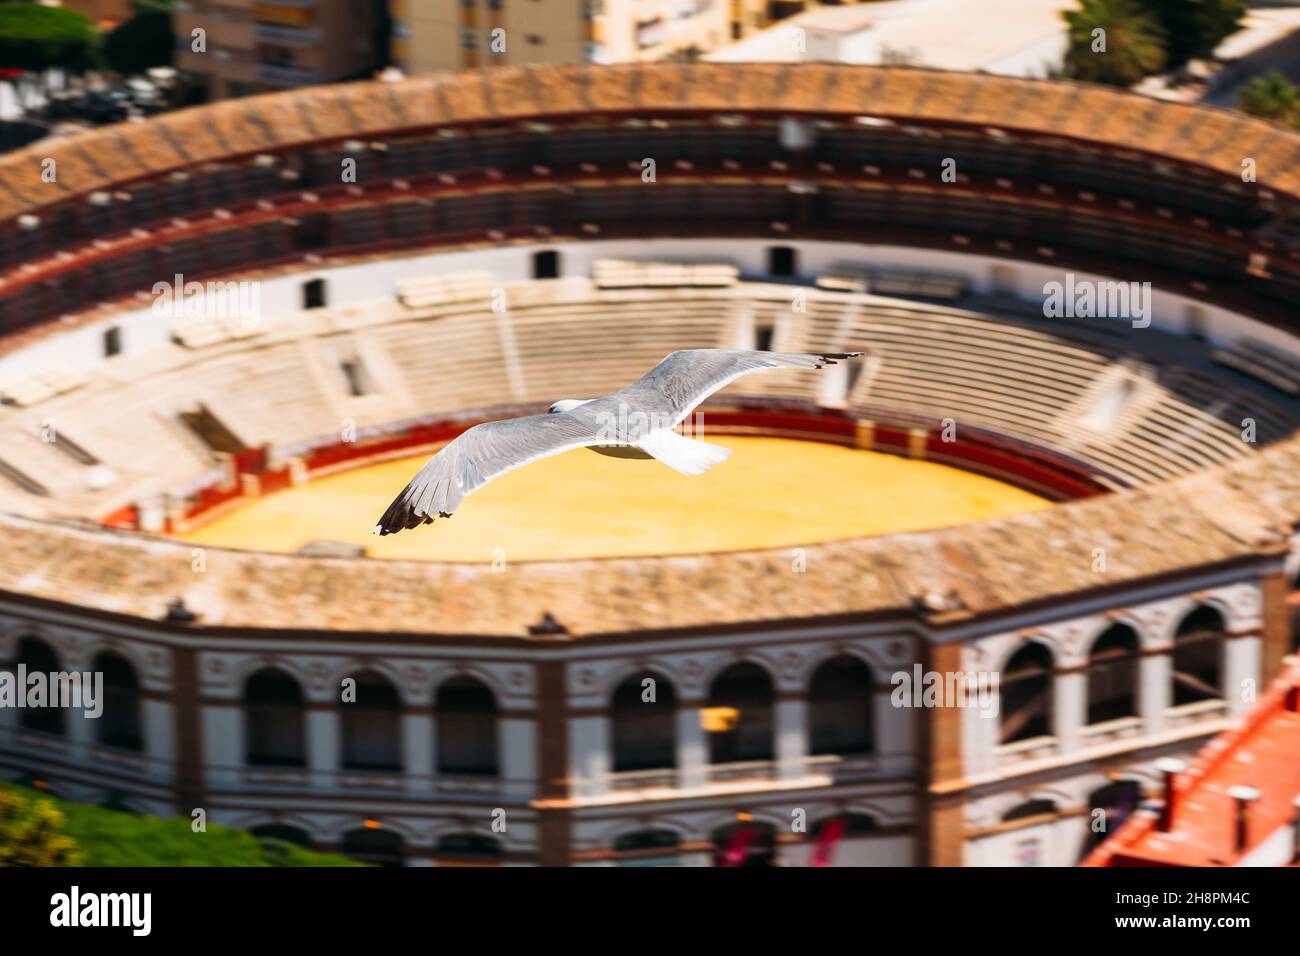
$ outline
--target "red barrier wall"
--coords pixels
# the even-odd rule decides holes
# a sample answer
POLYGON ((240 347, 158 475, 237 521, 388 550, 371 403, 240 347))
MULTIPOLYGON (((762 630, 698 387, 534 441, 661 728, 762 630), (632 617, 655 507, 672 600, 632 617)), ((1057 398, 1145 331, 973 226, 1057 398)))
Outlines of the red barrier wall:
MULTIPOLYGON (((1006 439, 965 430, 959 440, 945 441, 932 429, 925 429, 924 458, 998 479, 1056 501, 1092 496, 1107 490, 1082 464, 1006 439)), ((835 411, 815 414, 742 407, 738 410, 706 412, 703 419, 704 427, 715 434, 755 434, 857 446, 858 421, 835 411)), ((405 431, 368 442, 338 442, 316 448, 303 456, 308 478, 354 463, 386 459, 451 440, 475 422, 443 421, 415 426, 405 431)), ((267 448, 242 450, 231 457, 235 475, 257 475, 258 494, 274 493, 293 485, 289 468, 269 470, 267 448)), ((193 496, 181 519, 188 528, 210 519, 245 492, 238 479, 203 488, 193 496)), ((872 423, 870 450, 906 455, 910 453, 912 427, 872 423)), ((138 528, 138 512, 134 506, 122 507, 103 518, 102 523, 111 527, 138 528)))

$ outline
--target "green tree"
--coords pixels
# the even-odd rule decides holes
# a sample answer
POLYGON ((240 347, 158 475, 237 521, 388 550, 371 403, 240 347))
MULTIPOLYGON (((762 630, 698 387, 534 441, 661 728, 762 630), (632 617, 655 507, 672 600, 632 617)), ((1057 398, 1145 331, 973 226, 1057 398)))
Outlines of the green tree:
POLYGON ((0 866, 28 867, 45 866, 75 866, 81 864, 82 856, 75 841, 64 833, 65 817, 50 800, 38 799, 32 800, 15 791, 0 789, 0 866))
MULTIPOLYGON (((297 867, 351 867, 364 865, 337 854, 316 852, 274 839, 260 839, 249 832, 209 823, 204 831, 196 832, 189 817, 156 818, 94 805, 60 800, 20 786, 0 782, 0 865, 52 865, 48 859, 30 850, 45 838, 34 835, 55 832, 72 845, 73 852, 64 853, 61 863, 97 867, 139 866, 156 867, 204 866, 297 867), (39 804, 43 822, 35 826, 17 823, 33 814, 39 804)), ((48 849, 59 850, 63 845, 51 846, 45 842, 48 849)))
POLYGON ((0 67, 10 67, 37 73, 57 66, 77 74, 97 64, 99 37, 90 20, 81 14, 59 7, 48 7, 33 3, 7 2, 0 4, 0 67))
POLYGON ((1062 13, 1068 28, 1069 43, 1066 56, 1066 76, 1076 79, 1116 86, 1129 87, 1144 77, 1162 71, 1166 62, 1163 31, 1156 19, 1135 0, 1081 0, 1081 9, 1062 13))
POLYGON ((1178 68, 1193 59, 1208 59, 1222 40, 1237 30, 1247 10, 1248 0, 1143 0, 1144 4, 1162 25, 1166 39, 1165 44, 1169 69, 1178 68))
POLYGON ((1279 121, 1293 122, 1297 120, 1297 109, 1300 105, 1300 88, 1275 69, 1266 75, 1255 78, 1238 92, 1238 103, 1241 109, 1251 114, 1279 121))
POLYGON ((129 76, 141 73, 152 67, 171 65, 174 43, 169 13, 159 11, 143 13, 116 28, 107 36, 104 46, 104 58, 109 68, 120 75, 129 76))

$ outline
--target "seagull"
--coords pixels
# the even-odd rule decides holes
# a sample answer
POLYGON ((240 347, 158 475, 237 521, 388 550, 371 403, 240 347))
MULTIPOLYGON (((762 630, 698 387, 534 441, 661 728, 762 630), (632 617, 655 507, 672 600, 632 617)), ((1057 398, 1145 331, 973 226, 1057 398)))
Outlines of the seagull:
POLYGON ((554 402, 546 413, 483 423, 471 427, 437 452, 419 471, 383 514, 372 533, 387 535, 452 516, 465 497, 499 476, 544 458, 582 447, 617 458, 654 459, 682 474, 697 475, 729 458, 731 450, 681 435, 674 430, 705 398, 744 375, 765 369, 817 369, 864 353, 791 353, 725 349, 675 350, 633 384, 603 397, 588 400, 566 399, 554 402))

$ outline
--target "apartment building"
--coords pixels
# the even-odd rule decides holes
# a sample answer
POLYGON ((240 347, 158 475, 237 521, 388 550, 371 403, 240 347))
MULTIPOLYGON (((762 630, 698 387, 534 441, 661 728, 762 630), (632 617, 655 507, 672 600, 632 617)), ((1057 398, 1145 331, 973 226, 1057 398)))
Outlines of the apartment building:
POLYGON ((368 76, 386 57, 388 16, 383 0, 278 0, 269 3, 252 0, 177 0, 172 17, 176 40, 176 66, 196 78, 212 100, 368 76))
POLYGON ((679 58, 692 59, 770 24, 772 17, 796 13, 805 8, 803 2, 767 4, 757 0, 392 0, 391 62, 410 74, 477 67, 562 62, 617 63, 679 58))

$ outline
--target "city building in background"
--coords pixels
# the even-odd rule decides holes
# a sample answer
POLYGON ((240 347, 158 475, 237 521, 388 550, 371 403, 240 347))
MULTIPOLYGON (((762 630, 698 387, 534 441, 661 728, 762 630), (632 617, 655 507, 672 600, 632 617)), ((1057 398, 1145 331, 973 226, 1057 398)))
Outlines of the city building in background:
POLYGON ((367 77, 388 57, 387 13, 382 0, 279 0, 267 3, 250 0, 177 0, 172 13, 176 44, 175 66, 190 76, 210 100, 367 77), (201 31, 203 52, 195 52, 195 31, 201 31))
POLYGON ((666 59, 692 59, 805 8, 804 2, 768 4, 749 0, 497 0, 392 0, 392 63, 409 74, 477 67, 556 63, 608 64, 666 59))
POLYGON ((133 9, 131 0, 60 0, 58 5, 85 15, 98 26, 105 28, 125 22, 133 17, 133 9))
POLYGON ((726 62, 749 61, 776 62, 834 62, 870 65, 895 64, 1035 77, 1045 77, 1060 74, 1067 46, 1067 29, 1061 13, 1076 6, 1074 0, 982 0, 976 4, 962 0, 885 0, 881 2, 811 8, 707 54, 704 59, 726 62))

